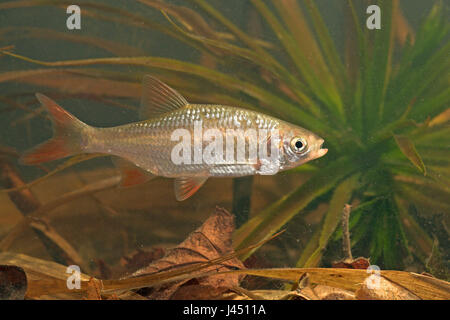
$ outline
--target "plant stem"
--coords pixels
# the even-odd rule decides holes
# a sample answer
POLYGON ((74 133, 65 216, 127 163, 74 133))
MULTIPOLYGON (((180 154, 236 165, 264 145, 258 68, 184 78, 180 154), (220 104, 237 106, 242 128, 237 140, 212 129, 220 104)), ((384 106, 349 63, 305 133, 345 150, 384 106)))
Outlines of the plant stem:
POLYGON ((253 176, 246 177, 241 177, 233 179, 233 195, 232 212, 235 214, 236 220, 235 219, 236 228, 238 228, 242 225, 248 220, 251 204, 251 197, 253 180, 253 176))
POLYGON ((351 205, 347 204, 345 204, 343 209, 342 218, 343 242, 344 259, 347 260, 353 260, 351 249, 351 245, 349 229, 349 219, 351 211, 351 205))

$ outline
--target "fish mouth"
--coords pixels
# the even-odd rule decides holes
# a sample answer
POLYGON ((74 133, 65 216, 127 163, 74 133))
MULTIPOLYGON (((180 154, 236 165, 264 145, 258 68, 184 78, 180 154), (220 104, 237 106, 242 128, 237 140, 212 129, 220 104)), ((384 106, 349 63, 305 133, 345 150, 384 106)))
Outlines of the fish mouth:
POLYGON ((322 148, 318 150, 317 153, 317 158, 324 156, 328 151, 328 149, 326 148, 322 148))
POLYGON ((325 155, 328 151, 328 149, 326 148, 322 148, 324 141, 323 139, 320 139, 317 144, 319 148, 317 150, 315 153, 315 158, 319 158, 325 155))

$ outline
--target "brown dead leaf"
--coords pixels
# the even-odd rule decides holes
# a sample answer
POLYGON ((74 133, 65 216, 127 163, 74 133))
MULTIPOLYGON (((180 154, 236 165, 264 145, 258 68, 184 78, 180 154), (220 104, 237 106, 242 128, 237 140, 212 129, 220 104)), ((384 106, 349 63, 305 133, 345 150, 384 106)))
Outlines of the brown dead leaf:
MULTIPOLYGON (((280 281, 261 277, 248 276, 242 281, 241 286, 242 286, 250 290, 255 290, 275 286, 281 286, 282 284, 280 281)), ((257 269, 270 268, 274 267, 273 261, 266 259, 264 255, 252 255, 244 261, 245 268, 253 269, 257 269)))
POLYGON ((296 290, 291 292, 289 299, 314 300, 354 300, 355 296, 353 292, 339 288, 331 286, 318 284, 312 285, 309 273, 304 273, 300 278, 298 282, 294 288, 292 288, 296 290))
POLYGON ((311 287, 306 287, 304 288, 299 289, 290 292, 281 299, 282 300, 320 300, 320 299, 315 293, 311 287))
POLYGON ((313 290, 317 297, 321 300, 355 300, 355 294, 347 290, 342 289, 334 287, 323 285, 316 285, 313 289, 313 290))
POLYGON ((120 300, 120 298, 116 295, 118 294, 113 293, 115 294, 113 294, 106 299, 107 300, 120 300))
MULTIPOLYGON (((188 238, 176 247, 168 251, 164 257, 139 270, 132 275, 137 276, 171 270, 194 263, 205 262, 222 256, 233 251, 232 246, 232 234, 235 228, 233 215, 224 209, 216 207, 215 213, 210 216, 200 227, 188 236, 188 238)), ((184 280, 159 287, 145 294, 148 298, 155 299, 192 299, 194 291, 197 298, 202 299, 210 298, 238 285, 243 276, 240 275, 221 274, 188 280, 184 280), (181 287, 188 286, 190 290, 181 287)), ((213 266, 203 270, 202 273, 207 272, 219 272, 245 268, 242 262, 237 257, 222 263, 218 266, 213 266)))
POLYGON ((162 258, 165 254, 165 250, 162 248, 153 248, 148 251, 139 249, 128 256, 122 257, 120 262, 123 267, 127 270, 123 273, 133 273, 140 269, 141 269, 147 266, 151 263, 157 260, 162 258))
MULTIPOLYGON (((169 299, 176 300, 187 300, 185 299, 194 300, 203 300, 220 299, 222 296, 222 294, 230 289, 229 287, 216 287, 209 285, 201 285, 197 283, 191 284, 191 285, 186 283, 179 287, 169 299)), ((188 282, 191 283, 191 281, 188 282)))
POLYGON ((101 293, 101 285, 100 281, 92 277, 91 277, 87 285, 87 289, 86 296, 84 299, 89 300, 102 300, 101 293))
POLYGON ((166 251, 162 248, 157 247, 155 248, 151 248, 146 250, 138 249, 130 254, 122 257, 118 265, 110 265, 106 263, 103 259, 95 259, 96 267, 97 265, 96 272, 97 278, 104 280, 108 280, 126 277, 127 276, 147 266, 153 262, 163 257, 166 251))
MULTIPOLYGON (((354 292, 360 288, 362 284, 368 276, 368 270, 339 268, 272 268, 270 269, 250 269, 238 270, 227 272, 229 274, 244 274, 271 278, 280 279, 286 281, 297 281, 304 274, 308 272, 311 284, 320 284, 340 288, 354 292)), ((414 294, 421 299, 428 300, 450 300, 450 283, 446 281, 417 274, 412 272, 391 270, 379 270, 379 276, 383 277, 414 294)), ((376 274, 376 270, 371 271, 376 274)))

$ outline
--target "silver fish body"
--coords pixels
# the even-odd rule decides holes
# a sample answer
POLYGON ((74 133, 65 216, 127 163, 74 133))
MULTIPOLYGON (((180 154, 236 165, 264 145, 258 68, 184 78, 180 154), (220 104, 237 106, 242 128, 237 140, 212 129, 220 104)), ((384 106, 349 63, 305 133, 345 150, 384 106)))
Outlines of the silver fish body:
MULTIPOLYGON (((231 177, 258 174, 256 166, 248 161, 244 163, 227 164, 215 163, 211 164, 203 163, 196 163, 177 165, 171 161, 171 152, 178 142, 170 139, 174 130, 182 128, 190 132, 193 140, 195 122, 201 121, 203 131, 210 129, 217 129, 222 131, 225 137, 227 129, 237 130, 256 129, 279 129, 280 121, 276 119, 256 112, 230 107, 218 105, 187 105, 186 107, 155 119, 147 120, 140 122, 117 127, 92 130, 88 137, 86 147, 86 152, 97 152, 108 153, 122 157, 132 162, 155 175, 167 177, 200 176, 226 176, 231 177)), ((245 139, 245 146, 248 150, 250 144, 257 144, 258 142, 251 139, 245 139)), ((203 150, 208 144, 204 139, 201 146, 203 150)))
POLYGON ((328 149, 322 149, 323 139, 303 128, 258 112, 234 107, 220 105, 190 104, 179 93, 153 77, 144 77, 143 111, 147 111, 147 120, 110 128, 98 128, 86 125, 65 111, 49 98, 39 94, 38 98, 53 116, 55 137, 27 153, 23 158, 24 163, 37 163, 51 160, 78 153, 105 153, 120 157, 152 175, 177 179, 179 185, 176 190, 178 200, 183 200, 190 196, 210 177, 236 177, 260 174, 273 174, 280 171, 292 168, 324 155, 328 149), (174 161, 174 156, 183 156, 184 162, 174 161), (261 157, 260 150, 265 150, 267 157, 261 157), (181 141, 186 144, 180 148, 181 141), (177 153, 178 148, 183 151, 177 153))

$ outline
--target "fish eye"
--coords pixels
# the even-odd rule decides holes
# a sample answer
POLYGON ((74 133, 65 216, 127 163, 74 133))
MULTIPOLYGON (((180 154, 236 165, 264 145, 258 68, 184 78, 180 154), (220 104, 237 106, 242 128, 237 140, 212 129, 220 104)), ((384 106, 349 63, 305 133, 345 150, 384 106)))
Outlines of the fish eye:
POLYGON ((291 149, 296 153, 302 153, 306 150, 307 146, 307 143, 303 138, 295 137, 291 140, 291 149))

